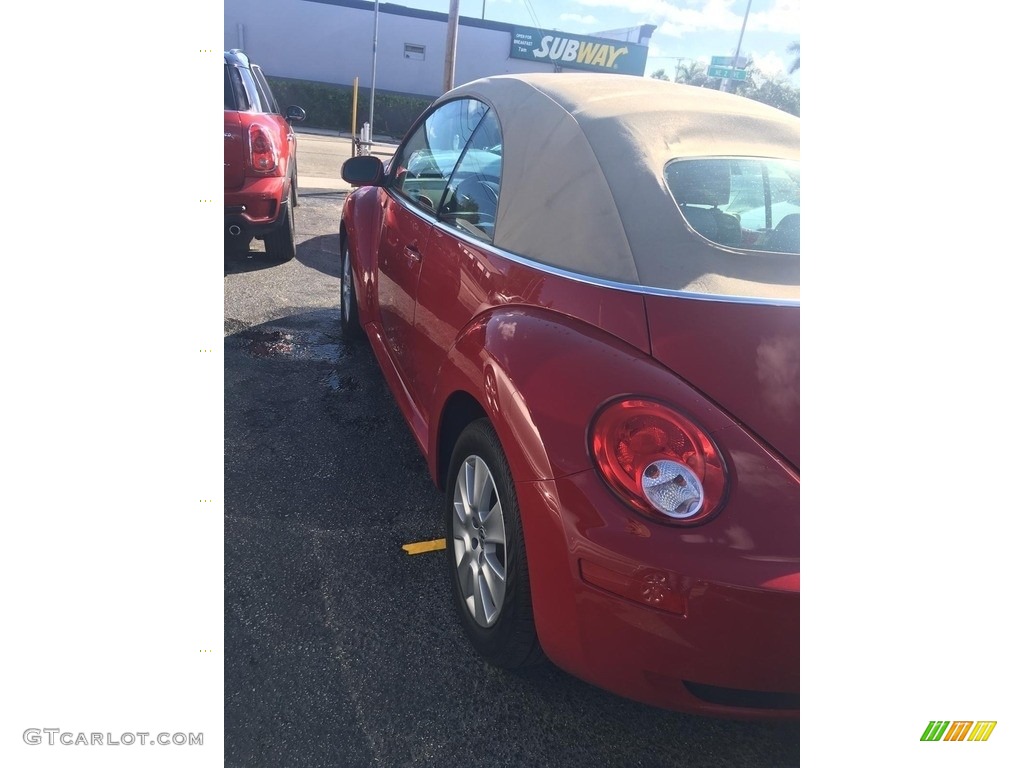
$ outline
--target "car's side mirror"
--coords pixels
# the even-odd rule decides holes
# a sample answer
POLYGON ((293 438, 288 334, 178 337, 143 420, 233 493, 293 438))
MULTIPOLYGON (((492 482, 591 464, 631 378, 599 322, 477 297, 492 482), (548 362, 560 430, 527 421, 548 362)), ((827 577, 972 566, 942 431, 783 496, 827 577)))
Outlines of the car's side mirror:
POLYGON ((300 122, 306 119, 306 113, 304 109, 298 106, 287 106, 285 117, 287 121, 295 121, 300 122))
POLYGON ((378 186, 383 182, 384 174, 384 166, 380 159, 374 156, 359 156, 348 159, 344 162, 341 169, 341 176, 347 182, 355 186, 378 186))

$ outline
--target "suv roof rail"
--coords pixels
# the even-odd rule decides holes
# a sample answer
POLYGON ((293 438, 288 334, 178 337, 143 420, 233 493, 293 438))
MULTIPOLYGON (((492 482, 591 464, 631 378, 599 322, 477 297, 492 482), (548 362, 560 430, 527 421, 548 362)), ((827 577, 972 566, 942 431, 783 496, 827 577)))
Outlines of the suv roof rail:
POLYGON ((240 49, 235 48, 225 51, 225 60, 233 60, 233 61, 247 67, 249 66, 249 60, 247 55, 240 49))

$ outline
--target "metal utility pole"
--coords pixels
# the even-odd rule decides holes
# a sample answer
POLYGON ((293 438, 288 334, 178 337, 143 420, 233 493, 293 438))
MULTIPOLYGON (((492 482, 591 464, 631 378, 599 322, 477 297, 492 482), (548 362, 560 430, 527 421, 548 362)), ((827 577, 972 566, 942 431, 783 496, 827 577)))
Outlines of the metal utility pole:
POLYGON ((485 19, 486 9, 486 0, 483 0, 482 4, 482 8, 481 19, 485 19))
POLYGON ((377 55, 378 33, 379 7, 379 0, 375 0, 374 7, 374 18, 373 49, 371 79, 371 87, 369 111, 369 140, 372 146, 373 138, 374 112, 375 88, 377 55))
MULTIPOLYGON (((748 18, 752 0, 748 0, 736 51, 733 58, 731 69, 735 71, 736 66, 740 53, 745 28, 748 18)), ((726 91, 730 82, 728 78, 723 78, 720 88, 721 91, 726 91)))
POLYGON ((459 0, 450 0, 450 5, 448 21, 445 63, 443 88, 445 92, 454 88, 455 75, 455 65, 459 9, 459 0))
MULTIPOLYGON (((353 91, 351 121, 352 130, 351 134, 352 142, 352 157, 356 156, 358 147, 357 142, 357 111, 359 78, 356 76, 353 82, 353 91)), ((341 136, 341 132, 339 129, 339 136, 341 136)))

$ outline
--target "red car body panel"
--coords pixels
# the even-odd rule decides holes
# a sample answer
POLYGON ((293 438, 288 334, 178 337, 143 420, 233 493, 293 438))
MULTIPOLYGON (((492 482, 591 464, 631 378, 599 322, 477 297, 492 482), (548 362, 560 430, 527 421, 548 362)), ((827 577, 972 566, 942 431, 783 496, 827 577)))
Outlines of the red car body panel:
POLYGON ((224 110, 224 188, 226 193, 240 189, 245 181, 245 164, 246 144, 241 115, 238 111, 224 110))
POLYGON ((252 227, 252 231, 260 231, 261 225, 271 225, 277 220, 284 200, 290 192, 290 184, 286 184, 281 178, 260 178, 249 180, 238 192, 225 192, 225 207, 228 209, 244 207, 244 211, 235 214, 252 227))
POLYGON ((683 377, 758 434, 795 466, 799 468, 799 307, 689 300, 681 297, 647 296, 646 300, 648 321, 651 329, 653 356, 683 377))
POLYGON ((673 530, 624 512, 592 470, 558 480, 516 485, 521 506, 536 513, 523 518, 530 554, 531 577, 545 586, 533 595, 537 629, 546 654, 558 666, 583 679, 626 696, 661 707, 732 717, 793 718, 799 685, 799 564, 796 555, 770 554, 770 541, 755 545, 744 528, 722 521, 702 533, 673 530), (692 695, 686 685, 702 685, 722 690, 722 704, 692 695), (742 691, 772 705, 736 707, 728 693, 742 691), (639 587, 628 599, 622 599, 633 582, 639 587), (741 555, 737 565, 721 566, 726 563, 741 555))

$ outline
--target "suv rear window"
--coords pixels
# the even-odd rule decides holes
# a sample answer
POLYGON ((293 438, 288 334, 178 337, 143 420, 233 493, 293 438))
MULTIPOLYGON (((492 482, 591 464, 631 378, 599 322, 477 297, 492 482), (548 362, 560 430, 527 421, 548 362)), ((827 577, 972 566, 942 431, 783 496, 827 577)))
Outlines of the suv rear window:
POLYGON ((691 228, 712 242, 725 246, 754 250, 799 254, 800 222, 800 175, 798 162, 776 159, 732 157, 724 158, 681 159, 672 161, 665 168, 666 182, 685 220, 691 228))
POLYGON ((225 63, 225 96, 225 110, 244 111, 249 110, 249 102, 241 78, 237 69, 225 63))
POLYGON ((225 61, 225 109, 231 110, 281 114, 268 83, 257 66, 245 67, 234 66, 225 61))

